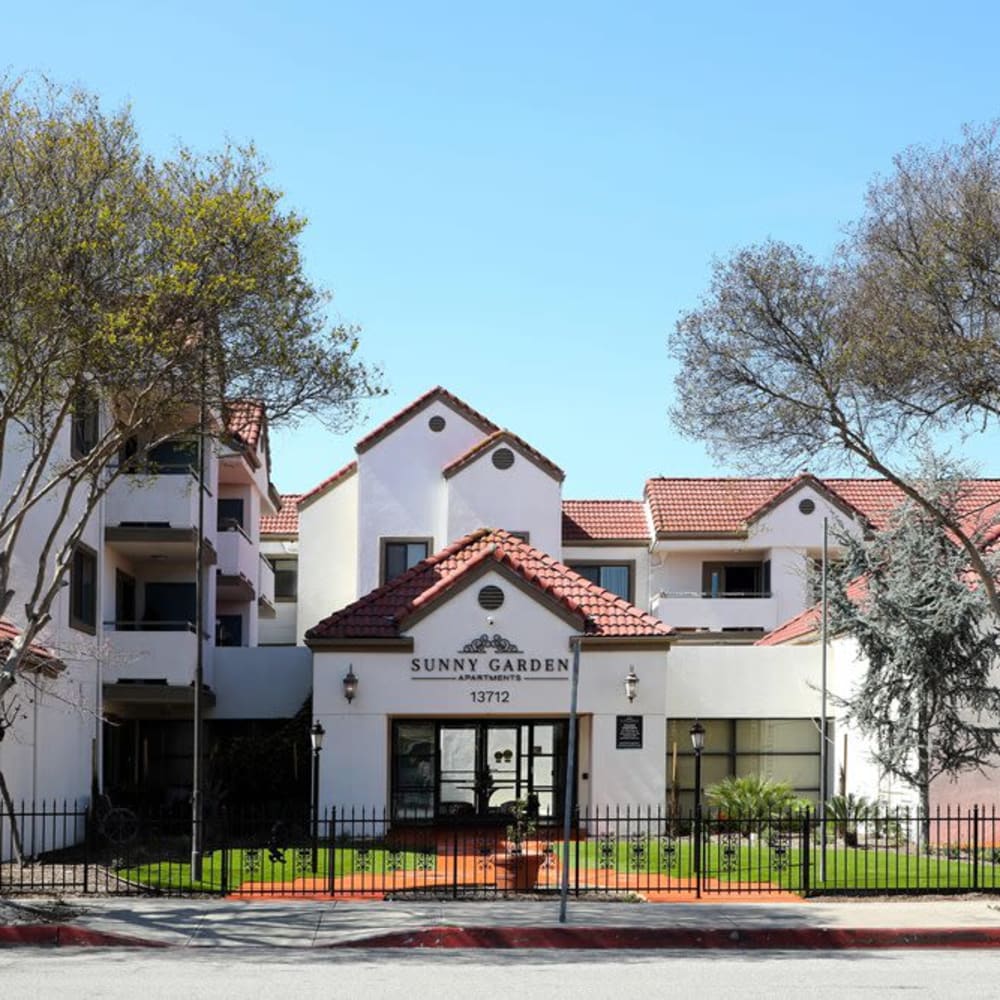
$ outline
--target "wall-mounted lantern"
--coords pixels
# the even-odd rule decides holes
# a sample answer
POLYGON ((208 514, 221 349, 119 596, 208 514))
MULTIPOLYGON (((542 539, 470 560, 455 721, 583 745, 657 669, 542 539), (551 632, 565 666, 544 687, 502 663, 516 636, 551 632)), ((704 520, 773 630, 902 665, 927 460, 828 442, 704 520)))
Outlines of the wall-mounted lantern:
POLYGON ((349 670, 343 679, 343 690, 344 696, 348 703, 351 703, 357 694, 358 686, 358 677, 354 674, 352 665, 349 665, 349 670))
POLYGON ((637 690, 639 679, 635 671, 634 666, 630 665, 628 673, 624 681, 624 688, 627 699, 631 704, 635 699, 637 694, 637 690))

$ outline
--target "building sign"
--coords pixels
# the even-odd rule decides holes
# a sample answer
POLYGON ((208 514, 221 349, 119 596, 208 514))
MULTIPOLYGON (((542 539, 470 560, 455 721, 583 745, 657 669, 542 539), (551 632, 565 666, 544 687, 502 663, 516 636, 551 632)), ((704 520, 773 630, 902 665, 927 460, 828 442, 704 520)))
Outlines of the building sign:
POLYGON ((447 680, 496 683, 519 683, 523 681, 543 681, 564 680, 568 678, 570 659, 566 657, 534 656, 526 654, 516 644, 497 634, 490 636, 484 633, 463 646, 459 651, 461 655, 445 657, 415 657, 410 660, 411 678, 418 680, 447 680))
POLYGON ((643 743, 643 717, 639 715, 616 716, 616 749, 642 749, 643 743))

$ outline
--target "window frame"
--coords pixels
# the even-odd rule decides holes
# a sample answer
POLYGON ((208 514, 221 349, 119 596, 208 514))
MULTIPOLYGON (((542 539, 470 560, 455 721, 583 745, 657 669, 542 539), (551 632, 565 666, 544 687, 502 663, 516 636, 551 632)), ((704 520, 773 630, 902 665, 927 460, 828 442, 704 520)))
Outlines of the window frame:
POLYGON ((86 388, 81 388, 74 393, 70 420, 70 448, 72 459, 84 459, 98 444, 100 437, 100 408, 96 396, 86 388))
POLYGON ((95 549, 81 542, 74 546, 69 569, 69 627, 93 636, 97 631, 98 593, 98 556, 95 549), (83 586, 77 562, 81 558, 89 560, 92 566, 92 593, 88 608, 81 607, 84 597, 83 586))
MULTIPOLYGON (((626 568, 628 572, 628 594, 622 598, 635 605, 636 564, 636 560, 618 559, 577 559, 565 562, 568 568, 578 572, 577 567, 626 568)), ((599 581, 596 585, 603 586, 599 581)))
POLYGON ((729 560, 703 560, 701 566, 702 598, 713 599, 711 580, 713 571, 720 572, 720 586, 718 597, 736 599, 771 597, 771 591, 763 589, 765 573, 770 576, 770 559, 731 559, 729 560), (728 568, 754 569, 756 577, 756 589, 752 591, 728 591, 726 582, 728 568), (764 564, 769 564, 766 572, 764 564))
MULTIPOLYGON (((274 595, 275 602, 286 602, 291 603, 297 601, 298 587, 298 558, 294 556, 284 555, 269 555, 265 557, 270 565, 275 578, 274 595), (294 575, 295 581, 294 594, 290 595, 283 595, 278 593, 278 580, 279 570, 277 564, 282 562, 294 563, 295 567, 294 575)), ((289 570, 281 570, 282 573, 289 573, 289 570)))
MULTIPOLYGON (((429 557, 433 551, 433 541, 432 537, 410 536, 388 536, 380 538, 379 557, 379 576, 380 586, 387 584, 393 579, 397 579, 400 574, 389 578, 387 562, 389 547, 395 545, 424 545, 424 554, 418 562, 429 557)), ((404 572, 417 563, 410 563, 403 572, 404 572)))

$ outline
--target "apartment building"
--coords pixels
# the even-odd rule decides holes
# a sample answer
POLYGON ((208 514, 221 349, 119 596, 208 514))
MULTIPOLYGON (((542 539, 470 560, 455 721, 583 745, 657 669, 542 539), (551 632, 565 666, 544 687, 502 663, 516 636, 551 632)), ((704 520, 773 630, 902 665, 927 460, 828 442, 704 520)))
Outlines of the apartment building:
MULTIPOLYGON (((439 386, 357 441, 355 459, 302 495, 276 495, 266 423, 260 406, 234 406, 208 446, 201 475, 192 441, 169 441, 140 466, 129 461, 89 524, 46 637, 33 652, 34 683, 24 718, 0 747, 0 761, 16 797, 85 799, 98 783, 123 802, 185 805, 191 792, 194 678, 200 657, 209 787, 235 778, 214 756, 218 748, 240 746, 240 778, 254 796, 269 797, 263 767, 285 795, 308 798, 308 723, 319 720, 328 733, 319 790, 321 807, 381 809, 408 819, 488 818, 528 795, 557 815, 565 792, 571 681, 575 656, 579 663, 576 798, 584 806, 691 804, 694 784, 689 729, 696 718, 707 728, 702 781, 752 772, 789 780, 806 797, 820 794, 821 650, 814 604, 824 524, 857 534, 878 529, 902 498, 885 481, 798 476, 786 479, 650 478, 630 500, 565 500, 562 468, 523 439, 439 386)), ((827 785, 903 802, 904 794, 872 766, 864 741, 839 719, 831 699, 827 723, 827 785)), ((860 666, 848 643, 833 642, 827 656, 829 692, 847 694, 860 666)), ((979 481, 970 502, 1000 498, 1000 481, 979 481)))
MULTIPOLYGON (((817 798, 820 788, 821 649, 796 625, 816 602, 824 523, 854 534, 877 529, 902 498, 882 480, 818 478, 806 472, 787 479, 650 478, 635 500, 563 500, 561 468, 529 444, 440 387, 424 395, 356 443, 356 458, 305 494, 285 497, 281 512, 262 523, 262 546, 284 576, 280 619, 265 624, 261 641, 306 644, 313 653, 313 714, 326 728, 338 767, 323 772, 322 803, 428 817, 486 815, 528 791, 558 813, 567 736, 568 667, 577 638, 580 650, 578 801, 586 805, 692 803, 693 761, 688 731, 696 718, 705 724, 704 781, 731 774, 762 773, 790 781, 803 795, 817 798), (535 679, 551 661, 556 676, 535 679)), ((869 763, 863 742, 836 715, 829 703, 827 788, 847 766, 852 789, 895 799, 902 793, 869 763)), ((828 656, 829 689, 846 693, 858 666, 842 646, 828 656)), ((980 490, 1000 493, 1000 483, 986 482, 980 490)))

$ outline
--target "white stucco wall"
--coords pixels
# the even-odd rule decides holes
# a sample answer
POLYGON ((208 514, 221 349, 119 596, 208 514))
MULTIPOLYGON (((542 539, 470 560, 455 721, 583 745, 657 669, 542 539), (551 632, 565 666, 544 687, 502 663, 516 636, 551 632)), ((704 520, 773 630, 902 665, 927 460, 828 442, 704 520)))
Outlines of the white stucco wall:
POLYGON ((306 542, 299 545, 297 638, 300 643, 304 632, 335 611, 352 602, 358 596, 358 475, 355 474, 337 484, 334 488, 299 510, 299 537, 306 542))
POLYGON ((550 554, 557 554, 561 547, 561 484, 503 441, 497 447, 487 450, 474 461, 446 480, 447 526, 438 548, 481 527, 493 527, 519 532, 528 532, 530 545, 550 554), (508 470, 494 467, 491 456, 500 448, 506 448, 514 453, 514 463, 508 470))
MULTIPOLYGON (((104 609, 101 583, 102 529, 100 508, 91 517, 80 540, 97 553, 97 637, 69 626, 70 587, 60 587, 51 607, 51 621, 36 640, 51 649, 65 662, 67 669, 55 680, 24 676, 5 700, 20 705, 18 716, 0 744, 0 763, 14 800, 85 801, 90 798, 92 746, 96 730, 96 654, 104 609)), ((12 559, 10 585, 15 593, 5 616, 16 624, 35 582, 37 560, 63 495, 58 489, 27 515, 12 559)), ((16 427, 7 438, 0 482, 0 494, 8 495, 23 466, 18 456, 19 441, 16 427)), ((51 457, 54 465, 69 457, 68 429, 51 457)), ((68 533, 84 508, 77 502, 66 524, 68 533)), ((48 564, 50 574, 54 557, 48 564)))
POLYGON ((310 692, 312 680, 312 658, 309 650, 300 646, 215 649, 214 687, 217 699, 216 704, 207 714, 211 719, 250 719, 291 718, 299 711, 310 692))
POLYGON ((262 646, 295 644, 297 640, 297 603, 292 601, 275 601, 275 616, 271 618, 259 618, 259 644, 262 646))
POLYGON ((447 544, 447 509, 442 469, 486 436, 481 430, 442 402, 434 401, 358 457, 359 522, 358 577, 358 595, 367 593, 380 584, 380 539, 390 537, 431 538, 431 552, 447 544), (433 416, 444 417, 446 427, 440 432, 432 432, 427 424, 433 416))
MULTIPOLYGON (((324 807, 382 809, 389 797, 389 719, 395 717, 470 718, 567 717, 569 709, 572 626, 510 582, 505 575, 491 571, 412 626, 413 652, 330 652, 314 651, 314 712, 328 731, 327 744, 335 754, 339 766, 321 771, 321 797, 324 807), (522 653, 461 654, 460 648, 483 634, 499 635, 518 646, 522 653), (506 597, 503 607, 492 613, 492 625, 476 601, 479 589, 488 583, 501 587, 506 597), (428 669, 425 660, 476 658, 475 670, 466 665, 465 674, 428 669), (342 679, 351 666, 359 679, 358 695, 350 706, 342 696, 342 679), (482 703, 474 699, 490 691, 507 700, 482 703), (487 680, 462 679, 482 675, 487 680)), ((579 712, 589 720, 577 771, 590 775, 580 796, 592 805, 625 804, 654 807, 662 801, 665 746, 664 706, 666 652, 658 649, 602 650, 584 647, 581 658, 579 712), (615 749, 615 716, 640 714, 645 719, 642 750, 615 749), (640 678, 638 699, 631 706, 624 697, 623 682, 631 664, 640 678)))
POLYGON ((667 715, 674 718, 781 718, 818 717, 820 713, 820 646, 760 646, 678 645, 671 649, 667 666, 666 700, 667 715))

